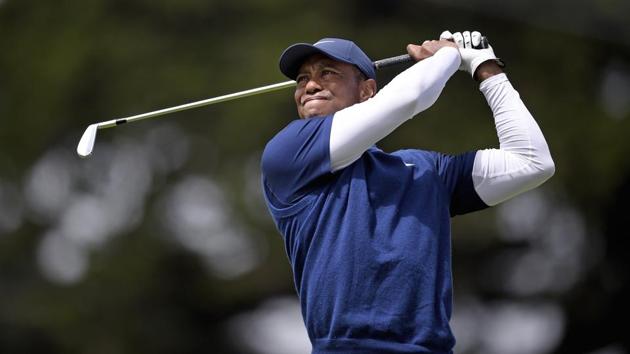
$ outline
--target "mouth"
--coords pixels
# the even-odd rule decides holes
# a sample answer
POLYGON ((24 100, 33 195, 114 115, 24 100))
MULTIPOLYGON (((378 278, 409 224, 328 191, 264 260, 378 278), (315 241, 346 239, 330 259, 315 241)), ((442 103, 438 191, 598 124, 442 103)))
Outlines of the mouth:
POLYGON ((328 100, 328 98, 323 96, 308 96, 310 97, 306 97, 301 100, 301 104, 304 106, 307 103, 313 101, 324 100, 328 100))

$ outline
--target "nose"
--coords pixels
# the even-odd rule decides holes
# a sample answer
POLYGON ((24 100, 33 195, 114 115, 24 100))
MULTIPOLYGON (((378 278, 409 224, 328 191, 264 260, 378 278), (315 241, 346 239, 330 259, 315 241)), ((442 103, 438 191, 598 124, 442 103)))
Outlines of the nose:
POLYGON ((318 92, 322 90, 321 84, 313 77, 311 77, 308 81, 305 86, 305 92, 310 94, 313 93, 318 92))

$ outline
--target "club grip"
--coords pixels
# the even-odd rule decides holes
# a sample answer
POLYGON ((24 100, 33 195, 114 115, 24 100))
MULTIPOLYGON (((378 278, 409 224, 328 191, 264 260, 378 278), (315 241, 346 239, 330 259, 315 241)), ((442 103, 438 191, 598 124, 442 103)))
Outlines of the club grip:
POLYGON ((403 54, 405 55, 401 55, 380 60, 378 60, 373 63, 376 69, 380 69, 386 67, 392 66, 400 64, 412 62, 413 61, 409 54, 403 54))
MULTIPOLYGON (((396 65, 412 62, 413 60, 409 54, 406 54, 397 56, 383 59, 373 62, 374 68, 379 69, 396 65)), ((489 42, 486 36, 482 36, 481 41, 479 47, 484 49, 489 47, 489 42)))

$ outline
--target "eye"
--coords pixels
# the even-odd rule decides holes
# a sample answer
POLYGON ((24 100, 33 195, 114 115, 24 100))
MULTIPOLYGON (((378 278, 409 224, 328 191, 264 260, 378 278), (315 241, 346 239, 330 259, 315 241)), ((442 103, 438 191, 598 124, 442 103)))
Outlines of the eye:
POLYGON ((308 80, 308 76, 304 74, 301 74, 297 76, 295 81, 299 84, 304 83, 308 80))
POLYGON ((323 69, 321 73, 323 77, 328 77, 339 74, 337 72, 329 69, 323 69))

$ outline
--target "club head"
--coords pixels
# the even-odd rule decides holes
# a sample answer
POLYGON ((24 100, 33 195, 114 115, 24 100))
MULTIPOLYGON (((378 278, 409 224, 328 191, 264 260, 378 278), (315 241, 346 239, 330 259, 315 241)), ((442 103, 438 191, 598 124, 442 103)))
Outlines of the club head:
POLYGON ((85 158, 91 154, 95 143, 96 134, 98 129, 98 124, 91 124, 85 131, 81 138, 79 143, 77 147, 77 152, 80 157, 85 158))

